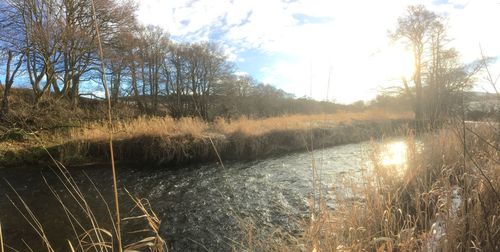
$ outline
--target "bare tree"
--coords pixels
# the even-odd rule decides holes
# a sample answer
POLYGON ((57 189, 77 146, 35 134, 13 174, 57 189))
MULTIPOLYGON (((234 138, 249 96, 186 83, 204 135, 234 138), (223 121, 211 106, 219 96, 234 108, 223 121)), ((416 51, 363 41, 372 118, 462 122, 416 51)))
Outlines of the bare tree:
MULTIPOLYGON (((78 103, 80 78, 86 73, 92 69, 91 66, 97 64, 96 49, 96 32, 93 25, 92 13, 86 0, 65 0, 63 6, 64 20, 61 22, 65 32, 62 41, 61 49, 64 53, 64 77, 62 93, 70 98, 74 106, 78 103)), ((106 47, 106 58, 114 63, 113 75, 117 78, 112 82, 114 89, 114 94, 117 92, 123 67, 121 56, 123 49, 120 43, 120 35, 122 32, 133 28, 136 24, 134 13, 136 6, 133 2, 129 1, 118 2, 113 0, 101 0, 95 1, 96 7, 96 14, 101 35, 106 47)))
POLYGON ((418 129, 422 129, 424 125, 424 121, 428 123, 430 127, 435 127, 439 125, 442 120, 448 116, 459 106, 462 95, 462 91, 472 86, 474 75, 480 70, 481 66, 480 62, 473 62, 469 64, 461 64, 458 52, 453 48, 449 48, 447 45, 450 40, 447 35, 446 28, 443 23, 444 18, 426 10, 423 5, 408 7, 408 14, 398 19, 398 27, 394 32, 390 34, 392 38, 396 40, 403 39, 412 48, 414 60, 414 70, 413 79, 414 87, 411 87, 407 80, 403 79, 404 88, 405 92, 412 100, 415 112, 415 117, 418 129))
POLYGON ((151 112, 157 112, 158 108, 158 97, 160 93, 160 84, 163 82, 161 73, 164 69, 165 58, 168 53, 170 41, 169 38, 169 34, 159 27, 155 26, 146 26, 140 35, 140 41, 138 53, 140 58, 140 67, 142 87, 142 92, 144 96, 148 95, 148 100, 151 101, 149 106, 145 107, 151 112))
POLYGON ((123 47, 124 59, 126 66, 129 70, 130 78, 130 86, 131 92, 140 111, 144 111, 145 109, 140 96, 138 85, 138 63, 141 59, 137 53, 140 44, 138 36, 139 32, 137 26, 136 29, 122 32, 121 35, 121 43, 123 47))
POLYGON ((23 63, 26 48, 23 46, 22 39, 22 30, 19 29, 22 25, 19 18, 16 15, 15 9, 5 3, 0 3, 0 27, 2 28, 0 34, 0 51, 5 57, 5 80, 2 92, 2 96, 0 108, 0 116, 5 116, 9 111, 9 103, 8 98, 16 76, 19 72, 23 63))
MULTIPOLYGON (((422 78, 423 58, 425 46, 437 18, 436 14, 428 10, 422 5, 415 6, 409 6, 407 10, 407 14, 398 19, 398 25, 395 31, 389 35, 395 40, 404 39, 411 48, 413 52, 414 62, 414 68, 413 81, 415 86, 414 99, 415 118, 417 122, 417 127, 421 129, 423 122, 423 112, 422 95, 423 91, 422 84, 422 78)), ((412 93, 407 82, 405 81, 405 87, 408 93, 412 93)))
POLYGON ((186 59, 184 56, 186 49, 189 45, 185 44, 173 44, 169 47, 170 49, 170 56, 167 63, 172 69, 171 74, 175 81, 172 81, 172 92, 174 96, 175 102, 169 106, 171 114, 175 117, 179 117, 185 115, 184 102, 183 96, 187 95, 187 88, 184 81, 185 77, 188 73, 185 73, 186 65, 186 59))
MULTIPOLYGON (((75 107, 78 101, 81 77, 90 71, 97 72, 97 68, 92 68, 98 61, 96 50, 96 33, 93 25, 91 9, 87 1, 81 0, 7 0, 2 3, 2 7, 8 11, 9 19, 2 21, 2 25, 14 31, 22 37, 18 44, 24 48, 25 69, 30 81, 36 102, 46 93, 52 91, 60 97, 67 97, 75 107)), ((102 38, 106 45, 110 45, 119 30, 135 24, 135 4, 131 1, 101 0, 96 2, 96 12, 99 28, 102 32, 102 38)))
POLYGON ((212 43, 204 42, 203 43, 191 44, 187 49, 185 53, 190 85, 189 85, 195 108, 202 117, 206 119, 208 118, 208 110, 210 105, 209 100, 210 96, 212 95, 216 85, 221 84, 225 76, 232 74, 232 67, 228 62, 222 50, 218 45, 212 43))
POLYGON ((22 64, 24 54, 21 54, 17 56, 17 62, 13 65, 13 69, 11 72, 12 63, 15 57, 13 51, 8 51, 7 54, 6 70, 5 77, 5 85, 3 90, 3 94, 0 112, 0 115, 6 115, 9 111, 9 104, 8 99, 10 91, 11 88, 14 82, 14 79, 16 75, 22 64))

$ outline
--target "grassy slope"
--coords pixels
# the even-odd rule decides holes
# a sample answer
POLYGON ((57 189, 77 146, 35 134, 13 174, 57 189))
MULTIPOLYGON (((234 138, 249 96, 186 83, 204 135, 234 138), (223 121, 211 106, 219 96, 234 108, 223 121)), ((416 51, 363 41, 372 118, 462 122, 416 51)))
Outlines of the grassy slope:
MULTIPOLYGON (((392 133, 412 117, 412 113, 394 113, 378 110, 371 110, 362 112, 339 112, 335 114, 305 115, 293 115, 260 119, 241 118, 230 122, 221 119, 208 123, 195 118, 182 118, 178 121, 168 117, 125 119, 117 121, 114 125, 115 153, 118 161, 148 162, 152 164, 174 164, 199 161, 218 161, 214 146, 223 160, 250 159, 294 151, 306 150, 312 140, 316 147, 335 145, 366 140, 384 133, 392 133)), ((107 124, 95 121, 52 134, 38 134, 39 138, 21 131, 18 138, 0 142, 1 148, 0 154, 3 166, 28 165, 45 161, 41 142, 59 159, 75 164, 86 162, 109 160, 107 146, 107 124)))

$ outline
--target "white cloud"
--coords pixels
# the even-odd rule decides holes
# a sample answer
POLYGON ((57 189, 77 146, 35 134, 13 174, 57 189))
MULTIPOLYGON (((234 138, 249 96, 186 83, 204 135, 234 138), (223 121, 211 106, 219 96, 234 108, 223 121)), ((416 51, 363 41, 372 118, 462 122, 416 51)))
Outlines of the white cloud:
POLYGON ((223 47, 224 53, 227 57, 227 60, 233 62, 243 62, 244 60, 244 59, 238 56, 235 48, 227 45, 224 45, 223 47))
POLYGON ((287 55, 286 57, 268 62, 259 62, 262 69, 260 73, 263 82, 274 84, 298 96, 309 95, 311 78, 313 85, 313 97, 323 100, 326 96, 329 69, 332 68, 331 79, 330 96, 339 101, 346 102, 373 97, 378 87, 398 84, 400 76, 408 73, 412 57, 400 46, 390 46, 387 31, 395 28, 398 17, 404 14, 406 6, 413 4, 424 4, 430 9, 448 17, 450 37, 455 39, 450 43, 459 50, 465 62, 479 58, 479 42, 489 55, 500 55, 500 34, 495 27, 500 21, 500 3, 496 0, 469 1, 465 0, 450 0, 443 4, 436 4, 434 0, 389 0, 377 1, 361 0, 345 1, 311 0, 284 1, 280 0, 197 0, 189 2, 176 0, 164 1, 146 0, 141 2, 139 13, 140 20, 165 27, 173 36, 193 40, 208 40, 211 31, 220 32, 218 40, 222 41, 231 61, 238 62, 246 60, 239 54, 247 49, 257 49, 275 55, 287 55), (300 22, 295 14, 301 14, 303 18, 317 18, 318 22, 300 22))
POLYGON ((250 74, 244 71, 236 71, 234 74, 237 76, 241 76, 239 77, 245 76, 249 76, 250 74))

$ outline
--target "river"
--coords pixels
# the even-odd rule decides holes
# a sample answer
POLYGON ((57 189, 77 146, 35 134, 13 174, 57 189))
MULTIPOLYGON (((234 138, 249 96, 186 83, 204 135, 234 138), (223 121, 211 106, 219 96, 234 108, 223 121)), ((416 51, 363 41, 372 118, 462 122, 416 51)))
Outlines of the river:
MULTIPOLYGON (((328 208, 335 209, 335 192, 349 193, 342 181, 348 178, 358 178, 364 170, 370 169, 369 154, 375 148, 379 148, 382 162, 404 167, 406 144, 400 139, 391 139, 386 141, 373 143, 365 142, 322 149, 311 152, 295 153, 249 162, 236 162, 224 163, 224 168, 220 164, 196 165, 171 169, 144 169, 148 167, 118 165, 118 183, 120 190, 121 208, 122 216, 131 215, 132 204, 127 195, 124 188, 136 196, 148 199, 161 221, 160 232, 173 251, 226 251, 242 249, 238 245, 244 234, 242 220, 252 221, 252 225, 264 235, 279 229, 293 234, 301 231, 297 221, 308 216, 310 200, 315 192, 313 188, 313 165, 317 171, 322 193, 326 199, 328 208)), ((7 196, 19 205, 21 204, 13 191, 8 185, 7 180, 37 216, 57 251, 67 251, 67 239, 75 236, 72 231, 62 207, 55 199, 47 184, 51 186, 69 206, 75 205, 67 191, 50 168, 21 168, 0 170, 0 219, 6 244, 21 251, 28 250, 23 240, 35 251, 43 248, 39 239, 10 201, 7 196)), ((99 219, 106 223, 109 218, 104 204, 87 177, 91 178, 102 195, 108 200, 112 199, 112 185, 110 166, 95 166, 91 167, 70 169, 73 177, 99 219)), ((125 243, 132 241, 135 236, 124 233, 125 243)), ((124 223, 125 228, 135 228, 134 224, 124 223)))

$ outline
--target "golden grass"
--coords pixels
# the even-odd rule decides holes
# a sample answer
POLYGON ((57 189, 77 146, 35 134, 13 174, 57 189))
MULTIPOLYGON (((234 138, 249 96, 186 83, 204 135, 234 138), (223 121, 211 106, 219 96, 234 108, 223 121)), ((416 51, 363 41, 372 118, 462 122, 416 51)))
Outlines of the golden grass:
POLYGON ((335 127, 340 124, 349 124, 356 121, 374 121, 400 119, 409 119, 413 117, 413 114, 409 112, 396 113, 380 110, 367 110, 369 111, 357 112, 350 112, 342 111, 332 114, 298 115, 288 115, 277 117, 273 117, 261 119, 251 119, 243 117, 230 123, 229 123, 222 119, 215 120, 214 128, 224 134, 231 134, 237 132, 251 136, 264 134, 276 130, 292 130, 335 127))
MULTIPOLYGON (((114 139, 121 139, 140 136, 151 136, 166 137, 184 135, 190 135, 201 138, 208 127, 208 124, 197 118, 186 117, 178 120, 168 117, 155 117, 151 118, 142 117, 129 121, 121 121, 114 123, 114 139)), ((74 130, 70 132, 71 139, 78 140, 105 140, 109 136, 107 123, 90 123, 81 128, 74 130)))
POLYGON ((4 252, 4 244, 3 239, 2 226, 0 221, 0 252, 4 252))
MULTIPOLYGON (((235 150, 241 156, 262 156, 300 150, 305 147, 304 138, 309 132, 328 130, 331 136, 324 139, 322 146, 329 146, 370 139, 375 134, 383 134, 382 123, 388 128, 395 128, 398 122, 402 125, 413 118, 412 112, 402 112, 396 113, 373 109, 360 112, 348 112, 342 111, 332 114, 300 115, 289 115, 259 119, 252 119, 244 117, 229 122, 221 118, 209 123, 193 117, 175 119, 168 117, 143 117, 114 121, 113 138, 120 147, 115 149, 121 153, 120 160, 126 160, 135 153, 133 160, 155 158, 154 162, 163 160, 167 163, 175 159, 177 163, 193 159, 201 161, 213 160, 209 154, 213 151, 213 144, 220 151, 229 154, 222 158, 241 159, 234 151, 230 153, 226 150, 235 150), (350 129, 336 130, 340 126, 358 126, 355 134, 350 129), (371 130, 363 129, 372 125, 371 130), (209 142, 213 142, 210 146, 204 146, 209 142), (139 157, 139 153, 146 154, 139 157)), ((8 139, 0 142, 0 167, 7 167, 36 164, 42 164, 52 161, 45 158, 45 152, 40 150, 46 147, 61 160, 74 164, 87 159, 87 162, 100 161, 100 157, 109 155, 102 146, 109 138, 108 125, 106 121, 95 121, 75 127, 66 128, 55 133, 43 131, 32 134, 22 134, 22 140, 8 139)))
MULTIPOLYGON (((173 119, 169 117, 142 117, 131 120, 118 121, 114 124, 113 137, 116 141, 114 150, 117 160, 124 161, 141 162, 145 161, 156 165, 169 164, 177 164, 191 162, 203 162, 251 159, 303 150, 309 145, 309 141, 323 147, 368 140, 373 137, 400 132, 400 128, 410 121, 413 113, 393 113, 380 110, 368 110, 361 112, 340 112, 333 114, 301 115, 292 115, 259 119, 240 118, 229 122, 223 119, 219 118, 213 122, 206 122, 196 118, 187 117, 178 119, 173 119)), ((60 137, 57 145, 52 148, 61 160, 72 162, 80 162, 85 159, 103 161, 99 158, 110 156, 103 145, 108 137, 108 124, 104 122, 86 124, 79 128, 71 129, 68 137, 60 137), (77 153, 69 157, 67 153, 77 153)))
MULTIPOLYGON (((127 192, 129 196, 135 204, 135 208, 139 211, 139 215, 131 217, 124 218, 124 220, 134 220, 145 221, 149 228, 145 230, 152 235, 135 242, 125 246, 125 251, 142 251, 147 250, 153 252, 162 252, 167 251, 165 244, 166 244, 165 240, 161 237, 159 233, 161 221, 152 209, 151 205, 148 199, 135 197, 129 192, 127 192)), ((142 229, 141 232, 145 232, 142 229)))
MULTIPOLYGON (((340 112, 333 114, 299 115, 291 115, 258 119, 251 119, 244 117, 228 122, 220 117, 212 123, 208 123, 196 118, 187 117, 176 120, 169 117, 156 117, 150 118, 142 117, 128 121, 121 121, 114 124, 114 138, 121 139, 143 136, 169 137, 189 135, 195 138, 202 138, 216 134, 229 135, 236 133, 252 136, 261 135, 277 130, 293 130, 332 127, 342 124, 348 124, 357 121, 374 121, 400 119, 411 119, 413 115, 409 112, 403 113, 394 113, 381 110, 371 110, 360 112, 340 112)), ((91 123, 79 129, 72 130, 70 134, 70 139, 75 140, 105 140, 108 136, 106 123, 91 123)))
POLYGON ((454 251, 497 251, 500 247, 500 199, 497 194, 500 189, 500 159, 498 131, 498 125, 494 128, 483 125, 472 129, 475 134, 466 134, 465 158, 460 127, 453 127, 430 134, 420 139, 424 145, 418 144, 412 136, 408 136, 407 170, 400 174, 393 172, 393 167, 383 165, 376 150, 369 155, 373 164, 373 169, 367 169, 362 178, 342 179, 344 188, 353 192, 353 197, 346 198, 344 193, 338 193, 335 210, 328 209, 322 198, 319 205, 311 207, 311 218, 304 223, 302 234, 285 240, 273 237, 260 240, 252 234, 252 241, 245 240, 245 247, 257 247, 261 250, 274 251, 454 251), (459 205, 454 204, 457 194, 461 201, 459 205), (440 227, 444 227, 444 231, 439 238, 440 227))
MULTIPOLYGON (((115 239, 119 236, 112 212, 103 196, 90 178, 88 182, 92 185, 97 193, 97 195, 91 195, 83 193, 65 166, 54 160, 54 164, 58 167, 54 171, 59 181, 65 189, 63 191, 57 190, 43 178, 47 186, 56 200, 64 211, 68 226, 72 229, 72 232, 58 235, 64 237, 67 242, 68 250, 73 252, 78 251, 82 252, 93 251, 120 251, 120 240, 115 239), (101 200, 106 207, 106 211, 102 212, 95 212, 86 199, 90 197, 94 197, 101 200), (109 217, 109 223, 100 223, 98 220, 99 215, 104 215, 109 217), (105 226, 111 226, 110 230, 106 229, 105 226)), ((160 220, 153 211, 149 201, 135 197, 125 189, 134 204, 134 208, 138 215, 124 218, 123 221, 137 221, 145 227, 139 230, 126 230, 130 233, 135 234, 136 241, 125 245, 125 251, 143 251, 162 252, 167 251, 165 241, 159 234, 160 220)), ((40 221, 42 213, 35 213, 11 185, 7 182, 15 196, 11 198, 7 194, 8 199, 23 217, 26 222, 31 226, 38 236, 45 251, 51 252, 56 251, 43 226, 40 221)), ((37 237, 31 237, 29 241, 34 244, 23 243, 31 251, 35 251, 30 247, 31 245, 38 246, 35 242, 37 237)), ((3 252, 3 237, 0 225, 0 244, 1 252, 3 252)))

